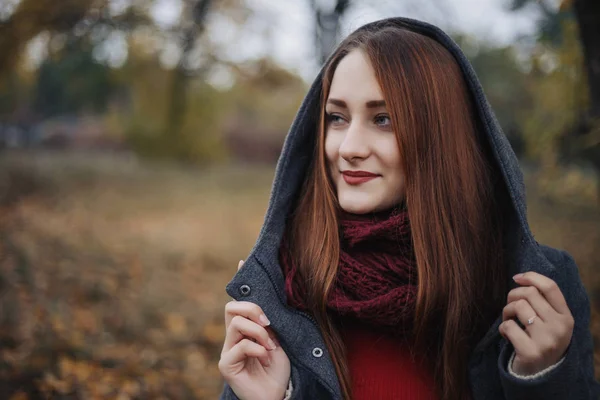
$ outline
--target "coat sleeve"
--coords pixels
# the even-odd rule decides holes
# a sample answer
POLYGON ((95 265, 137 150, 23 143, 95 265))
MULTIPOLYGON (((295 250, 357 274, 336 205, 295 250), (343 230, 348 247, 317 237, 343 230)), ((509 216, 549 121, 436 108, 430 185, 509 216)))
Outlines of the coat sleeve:
POLYGON ((516 351, 513 351, 509 359, 508 364, 508 370, 509 374, 518 378, 528 380, 534 379, 542 376, 550 372, 559 366, 565 360, 565 355, 556 363, 548 367, 543 370, 531 375, 520 375, 514 372, 512 368, 512 364, 516 355, 516 351))
POLYGON ((504 346, 500 353, 498 364, 502 384, 506 400, 533 399, 560 400, 564 399, 581 400, 595 400, 600 398, 600 387, 594 377, 593 345, 590 329, 590 305, 588 296, 580 278, 576 264, 569 254, 545 247, 543 247, 544 252, 550 261, 558 267, 564 270, 565 284, 561 287, 575 321, 571 342, 568 347, 563 360, 556 368, 534 379, 521 379, 510 374, 507 369, 509 359, 513 351, 513 346, 509 343, 504 346))
POLYGON ((225 381, 223 390, 219 398, 219 400, 241 400, 233 391, 231 387, 225 381))
MULTIPOLYGON (((298 368, 292 362, 291 369, 291 384, 292 388, 290 400, 319 399, 328 399, 329 397, 324 389, 321 385, 317 383, 306 374, 302 368, 298 368)), ((218 400, 245 400, 238 397, 227 383, 225 383, 224 388, 218 400)))

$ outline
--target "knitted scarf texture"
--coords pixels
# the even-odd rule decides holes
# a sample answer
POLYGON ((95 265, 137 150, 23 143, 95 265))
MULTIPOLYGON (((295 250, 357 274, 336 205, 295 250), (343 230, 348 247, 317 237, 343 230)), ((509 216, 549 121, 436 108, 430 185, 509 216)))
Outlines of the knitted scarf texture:
MULTIPOLYGON (((396 207, 390 210, 361 215, 341 212, 339 220, 340 230, 340 256, 338 269, 334 285, 328 296, 327 307, 333 316, 348 318, 400 335, 405 335, 412 327, 417 291, 417 271, 412 244, 408 211, 404 208, 396 207)), ((308 311, 304 301, 304 289, 298 275, 296 266, 291 262, 285 238, 280 250, 280 259, 285 277, 285 287, 288 304, 296 309, 308 311)))

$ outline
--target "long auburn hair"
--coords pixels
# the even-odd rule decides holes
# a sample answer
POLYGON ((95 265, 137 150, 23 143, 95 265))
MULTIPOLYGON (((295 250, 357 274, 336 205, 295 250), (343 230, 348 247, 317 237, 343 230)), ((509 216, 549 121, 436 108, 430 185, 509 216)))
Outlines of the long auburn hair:
POLYGON ((502 186, 491 161, 489 145, 480 135, 472 100, 459 66, 447 49, 430 37, 397 26, 358 30, 342 42, 325 67, 322 82, 322 102, 314 152, 298 201, 286 227, 289 256, 297 266, 298 276, 306 292, 305 304, 319 325, 337 372, 344 398, 352 399, 350 378, 343 344, 334 316, 327 313, 326 302, 337 273, 340 250, 338 219, 339 204, 328 171, 324 145, 326 132, 324 107, 335 70, 341 59, 353 50, 363 50, 370 62, 382 91, 396 135, 405 174, 405 204, 408 209, 418 273, 418 291, 412 337, 412 352, 429 361, 440 399, 463 399, 472 397, 467 374, 469 354, 502 309, 505 299, 506 271, 503 259, 502 221, 499 194, 502 186))

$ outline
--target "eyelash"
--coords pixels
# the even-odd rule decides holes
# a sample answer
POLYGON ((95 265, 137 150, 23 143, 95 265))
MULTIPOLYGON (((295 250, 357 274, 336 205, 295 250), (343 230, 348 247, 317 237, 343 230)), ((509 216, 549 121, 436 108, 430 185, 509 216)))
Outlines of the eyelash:
POLYGON ((336 114, 326 113, 326 119, 327 123, 335 122, 337 118, 342 119, 343 119, 342 117, 336 114))
POLYGON ((383 118, 387 118, 388 122, 388 125, 391 125, 391 117, 390 119, 389 115, 385 114, 380 114, 376 116, 375 119, 376 120, 383 118))
MULTIPOLYGON (((327 123, 335 123, 338 118, 343 120, 343 116, 342 118, 339 114, 330 113, 326 113, 326 119, 327 123)), ((374 122, 383 118, 387 118, 389 122, 388 121, 388 125, 391 125, 391 120, 388 114, 379 114, 374 117, 374 122)), ((380 124, 375 123, 378 125, 380 124)))

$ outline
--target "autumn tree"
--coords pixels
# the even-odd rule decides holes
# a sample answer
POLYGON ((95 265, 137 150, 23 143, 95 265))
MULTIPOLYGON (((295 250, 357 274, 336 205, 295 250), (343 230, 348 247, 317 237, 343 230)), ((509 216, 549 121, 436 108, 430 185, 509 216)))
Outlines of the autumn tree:
POLYGON ((579 35, 585 59, 585 71, 587 76, 589 99, 589 107, 575 138, 572 139, 575 151, 581 154, 592 163, 600 176, 600 2, 593 0, 574 0, 573 5, 579 28, 579 35))
POLYGON ((64 0, 59 3, 49 0, 22 0, 9 18, 0 23, 0 76, 6 73, 18 60, 26 44, 37 35, 44 31, 66 32, 72 30, 88 13, 91 8, 99 9, 105 6, 107 0, 64 0))

